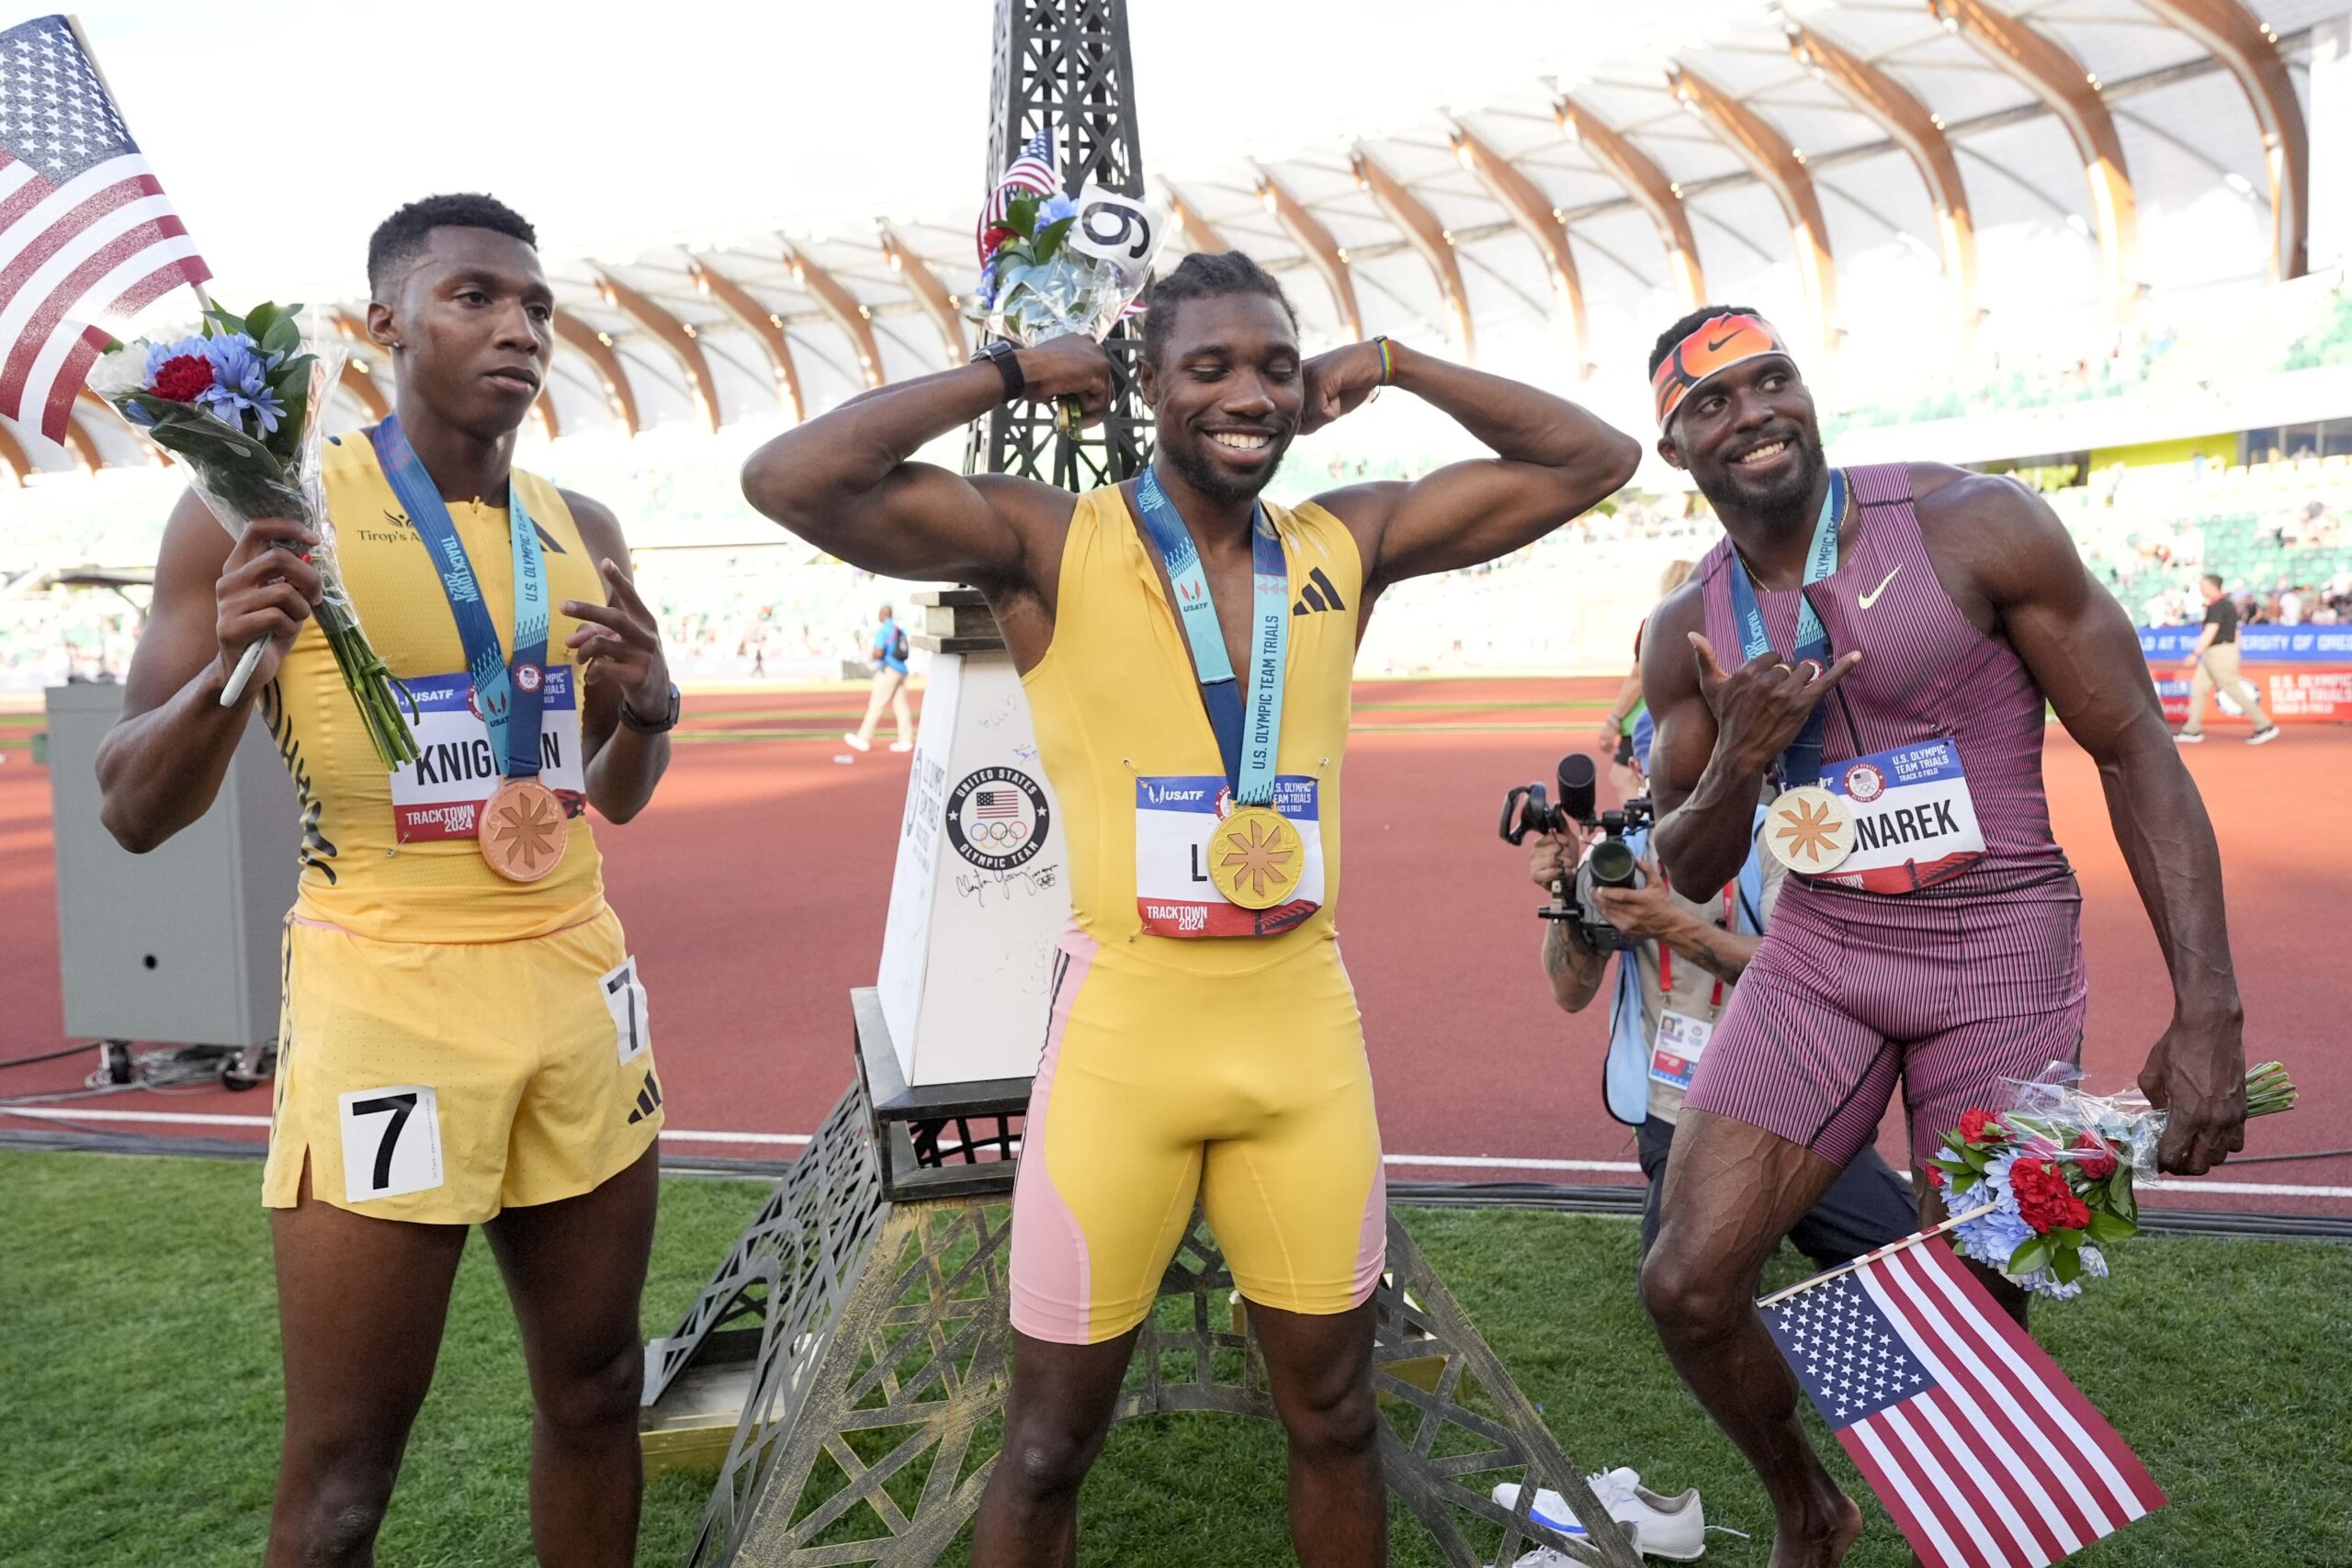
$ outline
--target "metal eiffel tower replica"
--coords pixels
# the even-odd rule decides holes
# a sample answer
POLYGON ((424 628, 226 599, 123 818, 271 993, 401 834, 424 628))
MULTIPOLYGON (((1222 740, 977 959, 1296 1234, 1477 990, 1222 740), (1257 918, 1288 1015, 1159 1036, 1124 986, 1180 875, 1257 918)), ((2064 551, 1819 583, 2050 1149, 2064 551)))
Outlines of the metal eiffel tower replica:
MULTIPOLYGON (((687 1565, 932 1564, 968 1522, 988 1478, 1009 1378, 1008 1284, 1011 1194, 1028 1077, 910 1087, 876 989, 852 992, 857 1077, 672 1333, 647 1348, 648 1453, 654 1453, 665 1413, 698 1382, 727 1387, 741 1405, 687 1565)), ((1403 1227, 1392 1216, 1376 1311, 1375 1382, 1383 1403, 1385 1476, 1453 1564, 1507 1563, 1543 1545, 1579 1562, 1636 1568, 1640 1561, 1403 1227), (1566 1538, 1529 1517, 1538 1486, 1559 1492, 1591 1534, 1566 1538), (1490 1500, 1496 1482, 1521 1483, 1513 1508, 1490 1500)), ((1139 197, 1142 185, 1124 0, 998 0, 988 183, 1049 122, 1057 129, 1067 190, 1093 181, 1139 197)), ((1268 1382, 1221 1250, 1196 1211, 1136 1353, 1115 1419, 1177 1411, 1216 1411, 1276 1419, 1268 1382)), ((974 426, 968 468, 1029 475, 1077 491, 1133 475, 1148 458, 1150 425, 1133 382, 1138 337, 1124 325, 1107 342, 1115 379, 1109 418, 1074 440, 1056 432, 1050 405, 1002 406, 974 426)), ((925 593, 926 632, 915 640, 937 655, 1001 655, 1002 639, 974 592, 925 593)))

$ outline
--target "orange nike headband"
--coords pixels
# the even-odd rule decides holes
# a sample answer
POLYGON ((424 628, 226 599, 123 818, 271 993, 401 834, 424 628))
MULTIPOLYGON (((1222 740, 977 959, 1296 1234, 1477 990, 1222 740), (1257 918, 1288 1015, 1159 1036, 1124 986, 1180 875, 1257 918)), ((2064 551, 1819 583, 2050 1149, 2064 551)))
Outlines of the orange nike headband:
POLYGON ((1777 330, 1759 315, 1728 312, 1707 319, 1687 334, 1661 362, 1652 378, 1657 420, 1662 430, 1686 396, 1707 379, 1737 364, 1770 354, 1792 358, 1777 330))

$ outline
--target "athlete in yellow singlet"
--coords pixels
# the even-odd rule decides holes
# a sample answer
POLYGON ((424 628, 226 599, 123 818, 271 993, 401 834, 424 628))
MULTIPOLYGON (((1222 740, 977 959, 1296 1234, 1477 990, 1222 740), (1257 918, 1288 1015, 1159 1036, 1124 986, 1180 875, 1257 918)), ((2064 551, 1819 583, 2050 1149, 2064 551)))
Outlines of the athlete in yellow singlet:
POLYGON ((1272 807, 1298 836, 1276 886, 1204 890, 1192 866, 1225 863, 1210 836, 1243 825, 1161 552, 1149 539, 1136 481, 1077 496, 1023 479, 956 475, 909 460, 920 447, 1012 397, 1074 397, 1099 417, 1110 386, 1102 349, 1075 336, 870 393, 774 441, 746 465, 746 496, 772 518, 854 564, 894 576, 966 581, 985 592, 1023 677, 1043 762, 1068 818, 1073 919, 1055 955, 1052 1023, 1030 1105, 1014 1204, 1012 1275, 1014 1370, 1004 1444, 975 1526, 975 1568, 1075 1562, 1077 1491, 1102 1441, 1136 1333, 1198 1195, 1244 1292, 1291 1443, 1292 1530, 1302 1564, 1361 1566, 1385 1558, 1385 1513, 1371 1382, 1371 1292, 1381 1269, 1385 1224, 1379 1144, 1361 1021, 1335 939, 1341 777, 1353 651, 1377 594, 1399 578, 1474 565, 1530 543, 1618 488, 1638 462, 1637 445, 1561 399, 1375 339, 1306 359, 1280 286, 1246 255, 1191 255, 1151 292, 1139 383, 1158 422, 1153 479, 1195 551, 1231 669, 1253 680, 1253 516, 1287 445, 1394 384, 1446 412, 1497 455, 1406 482, 1361 484, 1262 514, 1281 554, 1288 639, 1272 807))
POLYGON ((552 300, 527 222, 488 197, 435 197, 395 212, 369 244, 370 333, 391 356, 400 385, 396 420, 328 446, 322 476, 341 575, 373 647, 415 697, 420 758, 388 775, 311 613, 321 593, 312 532, 290 521, 256 522, 234 542, 192 495, 166 529, 153 611, 127 682, 125 716, 99 756, 105 821, 126 847, 143 852, 208 810, 241 733, 258 717, 286 761, 298 789, 301 871, 286 937, 284 1008, 265 1201, 272 1210, 287 1382, 287 1434, 267 1559, 271 1565, 366 1563, 431 1369, 467 1226, 483 1224, 515 1302, 538 1411, 532 1472, 533 1536, 543 1562, 616 1566, 632 1562, 640 1478, 635 1424, 642 1361, 637 1312, 651 1236, 661 1104, 643 988, 605 890, 587 807, 622 822, 644 807, 666 764, 677 705, 653 620, 628 582, 621 530, 605 507, 511 468, 514 435, 545 380, 552 344, 552 300), (514 675, 541 694, 538 776, 567 818, 548 835, 554 867, 527 883, 494 872, 476 836, 482 805, 502 780, 441 568, 388 478, 376 442, 398 428, 420 464, 419 503, 437 493, 514 675), (536 540, 552 612, 543 660, 514 648, 514 528, 536 540), (227 671, 260 638, 268 645, 243 701, 220 706, 227 671))

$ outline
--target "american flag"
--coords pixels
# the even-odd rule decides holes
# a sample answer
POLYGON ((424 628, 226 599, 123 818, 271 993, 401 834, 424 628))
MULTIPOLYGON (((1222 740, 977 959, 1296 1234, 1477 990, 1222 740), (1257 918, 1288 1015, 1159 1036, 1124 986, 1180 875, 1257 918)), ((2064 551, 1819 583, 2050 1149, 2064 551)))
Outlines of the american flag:
POLYGON ((980 262, 986 264, 989 252, 985 239, 989 230, 1002 223, 1013 200, 1024 193, 1046 197, 1059 191, 1060 182, 1053 163, 1053 134, 1049 125, 1031 138, 1013 163, 1004 172, 989 197, 976 231, 976 245, 980 262))
POLYGON ((1765 1304, 1762 1316, 1805 1391, 1928 1568, 2044 1568, 2164 1505, 2165 1498, 2136 1457, 2049 1357, 2007 1315, 1939 1237, 1892 1249, 1765 1304))
POLYGON ((1013 818, 1019 816, 1019 795, 1011 790, 979 791, 975 795, 976 818, 981 819, 998 818, 1013 818))
POLYGON ((110 333, 74 318, 89 308, 133 312, 179 284, 199 284, 211 275, 155 179, 68 17, 51 15, 0 31, 0 413, 39 427, 53 442, 66 436, 71 403, 110 333))

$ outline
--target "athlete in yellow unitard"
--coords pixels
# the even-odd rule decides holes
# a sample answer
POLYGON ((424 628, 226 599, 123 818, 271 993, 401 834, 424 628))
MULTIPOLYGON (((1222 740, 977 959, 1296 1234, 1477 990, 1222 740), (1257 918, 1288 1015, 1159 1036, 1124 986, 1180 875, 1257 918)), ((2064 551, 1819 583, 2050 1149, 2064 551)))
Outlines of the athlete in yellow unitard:
POLYGON ((1379 1145, 1361 1022, 1335 938, 1341 775, 1353 652, 1373 602, 1397 579, 1472 565, 1526 545, 1614 491, 1635 468, 1637 445, 1561 399, 1375 339, 1306 359, 1280 286, 1246 255, 1189 255, 1149 296, 1139 385, 1157 419, 1157 458, 1143 476, 1080 497, 1009 476, 962 477, 910 461, 917 449, 1012 397, 1073 397, 1095 415, 1108 400, 1108 365, 1091 340, 1067 338, 870 393, 770 443, 746 466, 745 493, 764 513, 840 557, 884 574, 969 581, 985 592, 1023 677, 1043 761, 1068 821, 1073 920, 1054 955, 1052 1025, 1031 1099, 1014 1204, 1012 1284, 1015 1362, 1005 1442, 975 1527, 976 1568, 1074 1562, 1077 1490, 1103 1438, 1136 1332, 1198 1196, 1245 1295, 1292 1446, 1292 1529, 1302 1563, 1363 1565, 1385 1551, 1367 1303, 1382 1266, 1385 1221, 1379 1145), (1354 410, 1385 384, 1418 393, 1495 452, 1408 482, 1357 484, 1290 509, 1258 501, 1292 438, 1354 410))
POLYGON ((635 1420, 642 1361, 637 1314, 651 1234, 661 1101, 643 987, 605 891, 587 807, 622 822, 644 807, 665 766, 677 705, 652 617, 629 586, 619 525, 604 507, 512 468, 514 440, 549 366, 553 303, 527 222, 488 197, 435 197, 395 212, 370 243, 370 331, 395 363, 396 414, 328 446, 322 467, 335 562, 368 638, 413 698, 418 758, 391 773, 378 757, 318 621, 320 535, 292 520, 255 522, 234 541, 192 495, 175 512, 162 548, 153 608, 128 679, 124 716, 100 753, 105 821, 127 848, 148 850, 207 810, 242 734, 257 715, 288 764, 300 802, 299 896, 288 921, 276 1106, 263 1194, 272 1214, 287 1377, 287 1435, 267 1560, 273 1565, 367 1562, 412 1420, 427 1389, 466 1226, 483 1223, 516 1306, 538 1408, 532 1473, 533 1535, 542 1562, 597 1565, 632 1562, 640 1478, 635 1420), (266 645, 246 695, 223 707, 229 672, 256 639, 266 645), (543 637, 516 627, 524 601, 548 607, 543 637), (500 836, 501 793, 526 808, 500 836))

